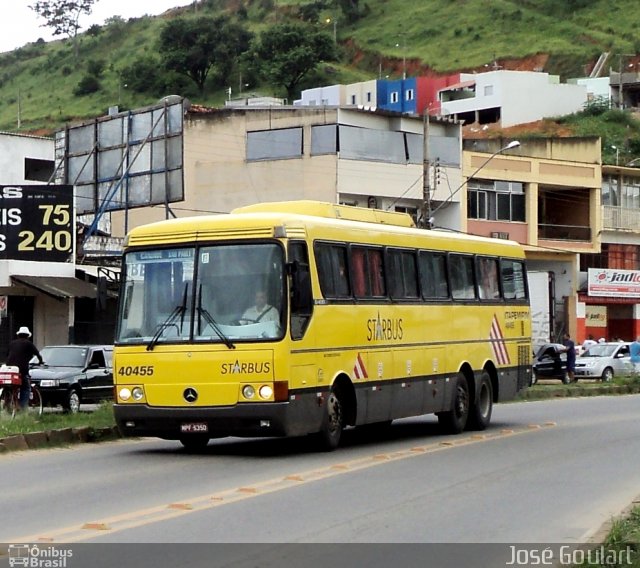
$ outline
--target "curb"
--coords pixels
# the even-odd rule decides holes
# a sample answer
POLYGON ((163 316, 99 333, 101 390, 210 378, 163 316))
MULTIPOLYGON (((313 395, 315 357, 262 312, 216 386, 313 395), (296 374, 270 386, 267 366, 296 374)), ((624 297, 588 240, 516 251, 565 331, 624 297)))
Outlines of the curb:
POLYGON ((551 385, 539 385, 548 388, 533 390, 529 388, 518 396, 514 401, 539 400, 543 400, 555 398, 576 398, 607 395, 615 395, 636 394, 640 393, 640 384, 626 384, 624 385, 605 385, 587 386, 577 385, 560 387, 551 385))
POLYGON ((4 438, 0 438, 0 454, 15 451, 56 447, 80 443, 105 441, 117 439, 121 437, 119 431, 115 425, 111 427, 97 428, 88 427, 74 428, 66 428, 46 431, 12 435, 4 438))

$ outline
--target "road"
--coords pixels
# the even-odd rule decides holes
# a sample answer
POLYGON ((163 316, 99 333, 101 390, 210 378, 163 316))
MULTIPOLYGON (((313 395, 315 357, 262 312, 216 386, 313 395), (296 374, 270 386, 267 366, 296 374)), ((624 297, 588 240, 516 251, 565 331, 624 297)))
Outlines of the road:
POLYGON ((604 523, 622 511, 640 492, 640 395, 513 403, 495 406, 492 424, 485 433, 441 436, 433 416, 397 421, 384 432, 345 431, 344 446, 332 453, 314 453, 306 439, 260 440, 225 439, 212 441, 204 454, 188 454, 178 443, 156 440, 125 440, 94 445, 0 455, 1 510, 3 519, 12 519, 0 526, 0 542, 187 543, 578 543, 588 541, 604 523))

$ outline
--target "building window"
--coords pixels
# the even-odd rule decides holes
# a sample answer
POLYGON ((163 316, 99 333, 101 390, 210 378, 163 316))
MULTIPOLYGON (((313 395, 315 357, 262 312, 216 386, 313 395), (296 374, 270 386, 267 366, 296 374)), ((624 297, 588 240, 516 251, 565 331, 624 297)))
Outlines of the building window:
POLYGON ((640 248, 636 245, 630 245, 607 243, 602 243, 600 254, 580 254, 580 271, 587 272, 589 268, 598 269, 640 270, 640 248))
POLYGON ((398 103, 399 101, 399 95, 397 91, 394 91, 390 93, 390 102, 391 104, 398 103))
POLYGON ((394 210, 397 212, 409 214, 412 218, 415 224, 416 222, 417 224, 417 217, 418 211, 416 207, 396 206, 395 205, 394 210))
POLYGON ((356 104, 356 95, 351 95, 351 104, 354 105, 356 104))
POLYGON ((414 100, 414 90, 412 89, 408 89, 405 94, 405 99, 406 101, 410 101, 414 100))
POLYGON ((367 92, 366 97, 367 102, 372 102, 372 94, 371 92, 367 92))
POLYGON ((282 129, 247 132, 247 161, 295 158, 301 157, 303 153, 303 129, 300 127, 294 128, 282 129))
POLYGON ((54 161, 41 159, 25 158, 24 161, 24 179, 30 181, 37 181, 48 182, 54 171, 54 161))
POLYGON ((329 125, 317 125, 311 127, 311 147, 310 152, 312 156, 318 155, 333 154, 337 153, 338 135, 337 125, 333 124, 329 125))
POLYGON ((467 214, 469 219, 477 219, 515 222, 524 222, 526 218, 525 213, 525 197, 523 184, 519 182, 492 181, 482 180, 473 180, 468 183, 468 207, 467 214))
POLYGON ((484 88, 484 96, 489 96, 493 95, 494 92, 493 85, 486 85, 484 88))

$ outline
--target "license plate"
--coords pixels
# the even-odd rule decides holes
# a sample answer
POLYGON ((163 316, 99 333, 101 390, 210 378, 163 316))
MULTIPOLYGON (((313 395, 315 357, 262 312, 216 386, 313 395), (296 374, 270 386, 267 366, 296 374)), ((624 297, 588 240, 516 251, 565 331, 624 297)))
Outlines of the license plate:
POLYGON ((204 433, 208 432, 208 423, 181 423, 181 433, 204 433))

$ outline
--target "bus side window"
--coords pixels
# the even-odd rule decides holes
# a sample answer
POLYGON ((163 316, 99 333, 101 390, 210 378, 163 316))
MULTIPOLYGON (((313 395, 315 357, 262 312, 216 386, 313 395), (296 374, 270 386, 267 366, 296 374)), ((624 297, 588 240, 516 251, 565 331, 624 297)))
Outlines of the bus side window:
POLYGON ((391 298, 396 299, 414 299, 418 297, 418 287, 415 254, 411 251, 389 249, 387 260, 388 281, 391 298))
POLYGON ((301 339, 304 335, 309 324, 312 315, 313 307, 310 272, 307 246, 305 242, 291 242, 289 245, 289 262, 293 267, 293 273, 291 276, 291 296, 290 331, 292 339, 297 340, 301 339))
POLYGON ((479 298, 485 300, 500 299, 499 278, 497 260, 489 258, 480 257, 477 259, 478 279, 478 284, 479 298))
POLYGON ((420 282, 423 298, 427 300, 442 299, 447 299, 449 296, 449 287, 446 266, 446 256, 441 253, 436 253, 428 251, 421 251, 419 254, 419 272, 420 282))
POLYGON ((510 300, 523 300, 527 298, 526 279, 526 275, 523 261, 517 261, 506 259, 502 259, 500 268, 503 291, 505 299, 510 300))
POLYGON ((351 296, 349 276, 347 268, 347 262, 346 247, 343 245, 323 243, 318 243, 315 247, 316 261, 318 268, 318 274, 322 295, 326 298, 350 298, 351 296))
POLYGON ((475 294, 473 257, 455 254, 449 255, 449 266, 451 278, 451 287, 453 299, 458 300, 471 300, 475 299, 475 294))

